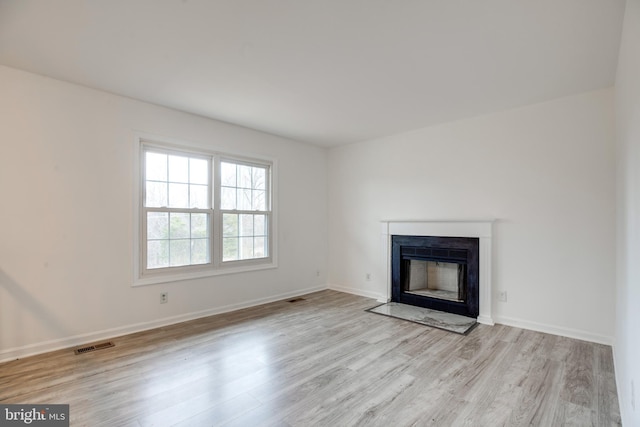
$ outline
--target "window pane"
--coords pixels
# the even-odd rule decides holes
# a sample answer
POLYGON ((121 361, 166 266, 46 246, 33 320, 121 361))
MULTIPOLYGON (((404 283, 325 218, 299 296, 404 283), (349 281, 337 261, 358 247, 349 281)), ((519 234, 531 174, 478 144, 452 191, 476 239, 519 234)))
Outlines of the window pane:
POLYGON ((261 190, 254 190, 253 192, 252 209, 254 210, 258 210, 262 211, 266 210, 265 197, 265 191, 261 190))
POLYGON ((254 235, 258 236, 262 236, 266 234, 266 216, 264 215, 254 215, 254 235))
POLYGON ((147 238, 151 240, 158 239, 167 239, 169 234, 169 217, 168 213, 164 212, 147 212, 147 238))
POLYGON ((221 192, 221 208, 227 210, 232 210, 236 209, 236 188, 222 187, 221 192))
POLYGON ((190 262, 190 239, 182 239, 180 240, 170 240, 170 266, 177 266, 188 265, 190 262))
POLYGON ((209 208, 208 189, 208 185, 190 185, 189 188, 190 194, 189 203, 191 208, 199 208, 204 209, 209 208))
POLYGON ((187 157, 177 156, 169 156, 169 181, 173 182, 188 183, 188 172, 189 160, 187 157))
POLYGON ((167 155, 163 154, 150 152, 146 152, 145 167, 146 167, 145 174, 145 180, 163 181, 167 181, 167 155))
POLYGON ((204 264, 209 262, 209 239, 192 239, 191 242, 191 264, 204 264))
POLYGON ((223 214, 223 234, 224 238, 223 247, 223 261, 241 260, 257 258, 263 258, 268 256, 268 244, 267 215, 259 214, 223 214))
POLYGON ((251 210, 252 205, 251 194, 251 190, 249 189, 239 189, 237 190, 238 204, 237 209, 240 210, 251 210))
POLYGON ((254 257, 257 258, 267 257, 266 242, 266 238, 264 237, 255 237, 254 242, 254 257))
MULTIPOLYGON (((175 239, 190 238, 190 213, 170 213, 170 239, 175 239)), ((173 258, 173 253, 171 257, 173 258)))
POLYGON ((150 269, 168 267, 169 265, 169 240, 155 240, 153 241, 148 241, 147 246, 147 268, 150 269))
POLYGON ((265 190, 266 188, 266 169, 262 168, 254 167, 252 173, 253 171, 253 183, 252 188, 256 189, 265 190))
POLYGON ((209 162, 203 159, 191 158, 189 162, 189 182, 193 184, 208 184, 209 166, 209 162))
POLYGON ((208 229, 208 214, 202 213, 195 213, 191 215, 191 238, 209 238, 208 229))
POLYGON ((221 181, 223 186, 236 187, 236 164, 221 162, 221 181))
POLYGON ((253 215, 240 215, 240 219, 239 236, 253 236, 253 215))
POLYGON ((225 237, 223 240, 223 261, 227 261, 238 260, 238 239, 234 237, 235 238, 229 238, 225 237))
POLYGON ((146 195, 145 206, 150 207, 167 207, 167 183, 147 181, 146 184, 146 195))
POLYGON ((249 259, 253 258, 253 237, 240 237, 240 246, 241 244, 240 253, 240 259, 249 259))
POLYGON ((242 188, 252 188, 252 167, 248 166, 241 165, 237 165, 238 171, 238 183, 237 187, 242 188))
POLYGON ((189 184, 178 184, 170 183, 169 186, 169 207, 184 208, 188 208, 189 206, 188 200, 189 200, 189 184))
POLYGON ((238 235, 238 215, 234 214, 223 214, 223 236, 228 237, 234 237, 238 235))

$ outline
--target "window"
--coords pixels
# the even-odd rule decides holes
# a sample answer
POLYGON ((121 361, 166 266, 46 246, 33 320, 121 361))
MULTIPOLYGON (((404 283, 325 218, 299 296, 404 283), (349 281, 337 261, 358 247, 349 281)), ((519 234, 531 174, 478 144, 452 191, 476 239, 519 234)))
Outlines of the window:
POLYGON ((225 160, 221 164, 221 206, 223 222, 222 261, 241 260, 266 257, 269 253, 267 234, 268 227, 267 194, 266 190, 268 169, 264 166, 256 166, 225 160))
POLYGON ((144 151, 144 226, 146 246, 146 270, 183 266, 209 264, 211 259, 211 219, 213 212, 211 208, 211 158, 189 155, 150 148, 144 151))
POLYGON ((140 263, 138 279, 194 273, 198 273, 198 277, 239 268, 272 264, 272 243, 271 176, 272 164, 261 160, 239 158, 219 154, 178 149, 155 143, 141 142, 140 237, 139 243, 140 263))

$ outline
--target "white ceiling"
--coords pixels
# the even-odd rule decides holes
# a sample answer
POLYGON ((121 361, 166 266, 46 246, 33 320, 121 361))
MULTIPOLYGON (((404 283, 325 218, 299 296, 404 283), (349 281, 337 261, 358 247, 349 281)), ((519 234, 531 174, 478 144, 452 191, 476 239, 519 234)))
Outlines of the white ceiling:
POLYGON ((613 86, 625 0, 103 0, 0 0, 0 60, 1 64, 323 146, 333 146, 368 139, 596 89, 613 86))

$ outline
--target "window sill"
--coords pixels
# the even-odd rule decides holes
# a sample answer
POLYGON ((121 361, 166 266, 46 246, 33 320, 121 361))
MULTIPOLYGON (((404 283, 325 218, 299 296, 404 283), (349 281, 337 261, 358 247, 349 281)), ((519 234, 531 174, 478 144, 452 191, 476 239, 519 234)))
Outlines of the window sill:
POLYGON ((214 269, 201 270, 190 272, 184 272, 173 274, 163 274, 146 276, 146 277, 135 278, 132 285, 134 287, 151 285, 155 284, 173 282, 197 279, 208 277, 256 271, 274 269, 278 267, 277 262, 271 262, 269 263, 237 266, 221 267, 214 269))

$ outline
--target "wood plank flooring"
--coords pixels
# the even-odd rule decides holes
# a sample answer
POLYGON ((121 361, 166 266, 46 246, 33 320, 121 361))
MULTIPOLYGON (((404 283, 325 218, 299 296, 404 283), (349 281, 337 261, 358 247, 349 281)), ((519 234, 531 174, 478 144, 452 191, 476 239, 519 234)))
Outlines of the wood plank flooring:
POLYGON ((611 349, 606 346, 509 327, 479 325, 467 337, 363 311, 377 304, 374 300, 333 291, 323 291, 305 296, 303 301, 292 303, 283 301, 112 339, 117 346, 77 356, 69 349, 0 364, 0 403, 70 403, 71 426, 334 426, 590 426, 620 425, 611 349))

